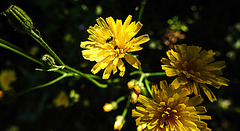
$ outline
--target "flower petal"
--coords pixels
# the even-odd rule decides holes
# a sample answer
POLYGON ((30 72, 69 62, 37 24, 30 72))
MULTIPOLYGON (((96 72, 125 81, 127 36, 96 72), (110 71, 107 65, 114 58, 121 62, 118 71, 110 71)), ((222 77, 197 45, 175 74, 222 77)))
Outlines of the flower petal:
POLYGON ((110 62, 106 68, 103 74, 103 78, 102 76, 103 79, 108 79, 110 77, 111 73, 113 70, 113 66, 114 66, 112 62, 110 62))
POLYGON ((204 92, 208 98, 211 102, 216 101, 217 101, 217 99, 213 92, 204 84, 199 84, 201 88, 204 92))
POLYGON ((106 18, 107 23, 109 26, 109 27, 115 37, 117 35, 116 26, 114 19, 111 17, 107 17, 109 18, 106 18))
POLYGON ((140 61, 136 58, 132 56, 127 54, 127 55, 124 56, 124 57, 128 63, 134 67, 134 68, 139 69, 140 65, 141 65, 140 61))
POLYGON ((108 28, 108 26, 104 19, 101 17, 96 20, 99 26, 106 28, 108 28))
POLYGON ((132 17, 133 16, 129 15, 128 16, 124 22, 123 26, 123 30, 125 30, 129 25, 132 19, 132 17))
POLYGON ((150 40, 149 35, 147 34, 143 35, 142 35, 138 37, 131 40, 132 42, 133 40, 133 44, 131 45, 137 45, 145 43, 150 40))
POLYGON ((117 65, 119 70, 120 70, 119 76, 123 77, 125 73, 125 66, 122 60, 120 59, 119 58, 118 64, 119 65, 117 65))

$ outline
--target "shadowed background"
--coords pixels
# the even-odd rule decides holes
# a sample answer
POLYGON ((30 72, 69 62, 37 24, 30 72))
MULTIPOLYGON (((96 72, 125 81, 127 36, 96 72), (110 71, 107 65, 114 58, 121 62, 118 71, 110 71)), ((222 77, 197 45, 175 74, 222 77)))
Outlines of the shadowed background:
MULTIPOLYGON (((160 1, 147 0, 141 20, 143 27, 136 36, 144 34, 149 34, 151 40, 147 43, 143 44, 143 51, 135 52, 142 64, 143 71, 148 72, 157 72, 161 71, 161 66, 160 59, 166 56, 165 51, 171 47, 165 42, 170 38, 166 35, 168 31, 174 28, 184 35, 184 39, 178 38, 175 44, 180 44, 197 45, 202 47, 206 50, 212 50, 216 52, 215 60, 225 60, 227 66, 223 71, 223 76, 231 80, 229 87, 222 87, 218 89, 211 88, 219 100, 213 103, 209 102, 206 98, 203 103, 206 107, 213 120, 208 122, 208 127, 217 131, 232 131, 240 129, 238 122, 240 115, 240 109, 238 88, 240 84, 240 65, 239 61, 240 43, 240 14, 237 5, 234 0, 222 1, 218 1, 214 0, 210 1, 190 0, 180 1, 158 0, 160 1), (178 24, 180 28, 171 27, 178 24)), ((55 131, 76 130, 83 131, 87 130, 92 131, 108 131, 113 130, 113 126, 116 116, 121 114, 125 105, 126 101, 121 102, 117 110, 111 112, 105 113, 102 108, 105 103, 115 100, 123 95, 128 95, 129 91, 127 87, 127 82, 138 76, 129 76, 128 74, 136 69, 125 63, 126 67, 126 72, 124 77, 120 79, 117 74, 110 77, 110 80, 101 82, 110 83, 108 88, 104 89, 99 88, 82 78, 66 78, 55 84, 23 95, 16 98, 12 96, 7 99, 2 100, 0 106, 0 130, 17 131, 25 131, 29 130, 40 131, 55 131), (66 106, 57 107, 54 103, 54 101, 61 91, 68 95, 74 89, 80 96, 79 101, 73 104, 66 106), (120 81, 115 83, 113 80, 120 81)), ((124 20, 129 14, 133 16, 133 20, 137 21, 141 5, 141 1, 135 0, 123 0, 119 1, 115 0, 48 0, 27 0, 23 1, 13 0, 1 0, 0 5, 1 13, 11 5, 17 5, 23 9, 32 19, 36 28, 41 32, 41 36, 66 64, 76 68, 85 73, 91 73, 90 71, 95 62, 91 62, 84 60, 81 54, 80 42, 88 39, 87 27, 95 25, 97 18, 101 17, 105 18, 111 16, 115 19, 120 19, 124 20)), ((43 72, 35 71, 35 68, 42 68, 36 64, 6 49, 0 48, 0 71, 10 69, 15 71, 17 80, 11 85, 17 93, 38 85, 43 84, 57 77, 59 74, 51 72, 43 72)), ((0 37, 32 53, 40 59, 46 52, 42 47, 29 36, 16 32, 8 23, 5 17, 1 14, 0 19, 0 37)), ((134 131, 136 128, 134 120, 131 116, 131 109, 135 107, 132 104, 126 117, 126 122, 122 130, 127 131, 134 131)), ((171 78, 162 77, 151 77, 150 81, 155 84, 166 78, 170 84, 171 78)), ((73 100, 67 97, 70 104, 73 100)), ((102 72, 96 74, 101 76, 102 72)))

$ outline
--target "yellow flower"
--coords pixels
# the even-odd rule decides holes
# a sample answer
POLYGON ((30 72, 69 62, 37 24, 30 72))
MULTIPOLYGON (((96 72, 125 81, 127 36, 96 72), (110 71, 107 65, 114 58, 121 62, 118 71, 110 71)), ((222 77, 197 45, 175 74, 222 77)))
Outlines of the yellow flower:
POLYGON ((106 21, 101 17, 96 20, 97 22, 94 27, 90 26, 87 31, 90 35, 88 39, 89 41, 85 41, 81 43, 80 47, 86 49, 82 51, 83 57, 88 60, 98 62, 94 66, 91 71, 94 74, 98 73, 100 70, 105 69, 103 75, 103 79, 108 79, 111 73, 115 74, 118 68, 120 71, 119 75, 122 77, 125 72, 125 66, 121 58, 125 58, 126 61, 134 67, 138 69, 141 64, 139 60, 128 53, 141 50, 140 44, 142 44, 150 40, 148 35, 143 35, 136 38, 133 38, 139 31, 143 25, 139 22, 131 22, 132 17, 130 14, 126 19, 122 25, 122 20, 116 20, 116 23, 112 17, 106 18, 106 21))
POLYGON ((171 50, 167 51, 167 55, 169 59, 165 58, 162 58, 161 62, 163 63, 162 68, 166 73, 166 75, 170 77, 174 76, 178 76, 178 77, 174 79, 172 83, 175 87, 175 88, 179 88, 180 86, 184 86, 190 90, 190 93, 194 93, 196 95, 200 95, 200 88, 202 89, 210 101, 212 102, 217 100, 215 96, 212 91, 208 88, 207 84, 219 89, 222 85, 227 86, 228 86, 229 80, 223 77, 222 77, 218 75, 222 75, 222 69, 226 67, 225 62, 226 61, 218 61, 214 62, 214 58, 213 57, 216 53, 211 50, 207 51, 205 50, 201 50, 202 48, 198 46, 188 46, 185 44, 181 45, 175 45, 174 47, 175 51, 171 49, 171 50))
POLYGON ((211 120, 211 117, 207 115, 201 115, 206 112, 207 112, 204 106, 197 106, 204 100, 199 96, 195 96, 191 98, 187 97, 190 93, 189 89, 184 88, 180 88, 176 89, 172 86, 168 86, 167 81, 161 81, 159 90, 157 85, 152 86, 152 90, 154 101, 142 95, 139 95, 138 100, 140 104, 135 107, 137 108, 132 110, 132 117, 138 117, 136 120, 136 125, 147 124, 146 130, 149 131, 194 131, 207 130, 205 131, 212 130, 207 127, 207 123, 200 121, 204 119, 207 120, 211 120))
POLYGON ((17 80, 15 71, 8 69, 6 70, 1 71, 0 76, 0 85, 3 91, 8 91, 12 89, 11 85, 9 85, 17 80))

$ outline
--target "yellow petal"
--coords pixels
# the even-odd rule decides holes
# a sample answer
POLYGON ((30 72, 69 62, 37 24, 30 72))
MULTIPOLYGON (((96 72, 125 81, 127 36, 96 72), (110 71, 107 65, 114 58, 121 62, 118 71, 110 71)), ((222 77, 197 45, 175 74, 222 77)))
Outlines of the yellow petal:
POLYGON ((101 69, 100 64, 102 63, 100 62, 99 62, 95 64, 91 70, 92 73, 94 74, 98 73, 101 69))
POLYGON ((217 101, 217 99, 213 92, 204 84, 199 84, 201 88, 204 92, 208 98, 211 102, 216 101, 217 101))
POLYGON ((105 28, 108 28, 108 26, 104 19, 101 17, 96 20, 99 26, 101 26, 105 28))
POLYGON ((211 116, 205 115, 200 115, 200 119, 209 120, 211 120, 211 116))
POLYGON ((201 104, 204 99, 200 96, 195 95, 194 97, 190 98, 186 104, 189 106, 193 106, 201 104))
POLYGON ((125 44, 123 40, 124 40, 123 37, 123 31, 122 24, 122 20, 116 20, 116 24, 117 38, 120 44, 119 45, 118 44, 119 48, 123 48, 125 46, 122 44, 125 44))
MULTIPOLYGON (((203 106, 197 106, 195 107, 198 114, 203 114, 207 112, 206 108, 203 106)), ((196 105, 197 105, 197 104, 196 103, 196 105)))
POLYGON ((144 35, 142 35, 138 37, 133 39, 132 42, 133 40, 133 45, 138 45, 146 42, 150 40, 149 36, 146 34, 144 35))
POLYGON ((178 71, 179 73, 178 69, 175 68, 170 65, 160 65, 162 66, 162 70, 165 70, 167 76, 170 77, 177 75, 178 75, 178 71))
POLYGON ((125 67, 123 61, 120 59, 119 58, 118 64, 119 65, 117 65, 119 70, 123 72, 125 72, 125 67))
POLYGON ((170 65, 170 60, 169 60, 166 58, 162 58, 161 60, 161 64, 162 63, 166 65, 170 65))
POLYGON ((210 64, 207 65, 206 68, 208 71, 215 70, 219 70, 226 67, 225 62, 226 61, 217 61, 215 62, 214 62, 210 64))
POLYGON ((132 17, 133 16, 129 15, 128 16, 124 22, 123 26, 123 30, 125 30, 129 25, 131 21, 132 17))
POLYGON ((181 78, 179 77, 175 78, 172 82, 171 85, 173 85, 175 89, 177 89, 182 85, 184 85, 184 83, 181 83, 179 79, 181 78))
POLYGON ((134 67, 134 68, 139 69, 140 64, 141 65, 140 61, 136 58, 132 56, 127 54, 128 55, 124 55, 126 56, 124 57, 128 63, 134 67))
POLYGON ((110 76, 113 69, 113 65, 114 66, 112 63, 113 62, 109 63, 105 70, 103 74, 103 78, 102 76, 103 79, 108 79, 110 76))
POLYGON ((123 62, 120 58, 118 61, 117 67, 118 66, 119 71, 120 70, 119 76, 123 77, 125 73, 125 67, 123 62))
POLYGON ((110 29, 112 32, 115 37, 117 33, 116 30, 116 25, 114 19, 112 17, 108 17, 107 19, 106 17, 107 24, 108 24, 110 29))

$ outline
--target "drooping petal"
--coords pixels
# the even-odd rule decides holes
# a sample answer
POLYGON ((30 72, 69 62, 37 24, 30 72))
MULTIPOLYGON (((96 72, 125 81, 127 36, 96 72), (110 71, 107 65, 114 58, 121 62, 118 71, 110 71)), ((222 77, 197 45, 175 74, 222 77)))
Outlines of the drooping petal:
POLYGON ((128 63, 134 67, 134 68, 139 69, 140 65, 141 65, 140 61, 136 58, 132 56, 127 54, 127 55, 124 56, 124 57, 128 63))
POLYGON ((119 58, 118 65, 117 66, 120 71, 119 76, 121 76, 122 77, 125 73, 125 66, 122 60, 120 59, 119 58))
POLYGON ((113 66, 114 66, 112 62, 110 62, 106 68, 103 74, 103 78, 102 76, 103 79, 108 79, 110 75, 113 70, 113 66))
POLYGON ((200 84, 200 87, 204 92, 211 102, 216 101, 217 101, 217 99, 213 92, 204 84, 200 84))

